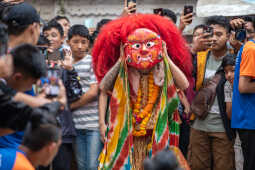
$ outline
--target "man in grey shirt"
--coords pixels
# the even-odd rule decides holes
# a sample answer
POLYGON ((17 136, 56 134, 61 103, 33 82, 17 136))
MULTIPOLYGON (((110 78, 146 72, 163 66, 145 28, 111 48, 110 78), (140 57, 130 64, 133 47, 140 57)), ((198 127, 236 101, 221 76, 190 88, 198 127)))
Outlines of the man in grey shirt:
MULTIPOLYGON (((188 159, 192 170, 209 170, 213 167, 214 170, 234 170, 234 154, 233 145, 232 141, 228 138, 224 124, 217 96, 216 96, 214 100, 213 104, 209 110, 206 118, 202 120, 202 119, 197 118, 194 122, 191 127, 190 141, 189 150, 189 155, 188 159)), ((202 72, 203 78, 203 83, 214 76, 216 72, 221 65, 223 57, 230 52, 227 46, 228 37, 229 31, 229 22, 226 17, 221 16, 213 17, 208 18, 208 19, 206 24, 213 28, 213 35, 210 39, 212 43, 211 49, 207 55, 206 63, 204 68, 197 68, 197 75, 202 72)), ((199 59, 197 56, 197 60, 199 59)))

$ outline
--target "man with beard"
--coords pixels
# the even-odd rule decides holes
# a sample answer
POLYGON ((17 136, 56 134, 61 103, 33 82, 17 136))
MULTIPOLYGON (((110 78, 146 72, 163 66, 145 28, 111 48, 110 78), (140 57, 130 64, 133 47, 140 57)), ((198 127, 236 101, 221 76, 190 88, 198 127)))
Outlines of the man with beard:
POLYGON ((227 43, 229 35, 229 23, 228 19, 222 16, 213 16, 207 19, 206 25, 210 26, 213 30, 212 35, 207 37, 211 42, 210 49, 202 52, 198 52, 196 56, 196 60, 194 68, 195 76, 195 87, 197 91, 208 81, 215 77, 215 73, 220 73, 220 79, 217 83, 217 88, 215 88, 214 93, 216 96, 211 102, 211 106, 207 111, 206 115, 204 119, 197 117, 191 127, 190 141, 189 152, 189 161, 192 170, 210 170, 212 166, 214 170, 222 170, 220 169, 230 170, 234 169, 234 153, 232 139, 233 137, 230 128, 230 124, 224 109, 224 96, 223 91, 219 90, 220 85, 225 82, 224 75, 221 68, 222 59, 230 52, 227 46, 227 43))

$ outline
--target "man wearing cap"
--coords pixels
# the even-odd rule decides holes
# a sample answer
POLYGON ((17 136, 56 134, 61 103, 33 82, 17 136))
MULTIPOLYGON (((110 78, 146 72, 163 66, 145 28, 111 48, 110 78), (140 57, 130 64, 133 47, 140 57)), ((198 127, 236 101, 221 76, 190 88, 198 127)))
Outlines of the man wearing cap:
POLYGON ((25 3, 18 4, 11 7, 10 6, 10 10, 7 13, 3 15, 3 22, 8 25, 9 43, 9 48, 11 49, 17 46, 18 45, 25 43, 29 43, 35 45, 36 45, 37 42, 39 38, 40 32, 40 17, 34 7, 29 4, 24 2, 25 3))

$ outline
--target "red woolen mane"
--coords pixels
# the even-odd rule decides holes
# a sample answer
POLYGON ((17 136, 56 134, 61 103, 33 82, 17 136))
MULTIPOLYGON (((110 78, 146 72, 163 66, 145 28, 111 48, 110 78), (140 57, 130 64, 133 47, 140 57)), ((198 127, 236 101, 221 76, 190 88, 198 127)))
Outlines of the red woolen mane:
POLYGON ((186 43, 181 34, 175 25, 169 20, 163 17, 157 15, 147 14, 137 14, 126 17, 121 18, 114 20, 107 24, 102 28, 98 37, 95 43, 92 51, 93 61, 93 67, 97 78, 99 82, 109 70, 117 61, 120 55, 120 47, 121 43, 125 42, 128 35, 138 28, 146 28, 151 30, 157 33, 166 42, 167 46, 168 54, 176 65, 182 70, 189 79, 191 78, 192 64, 191 57, 186 43))

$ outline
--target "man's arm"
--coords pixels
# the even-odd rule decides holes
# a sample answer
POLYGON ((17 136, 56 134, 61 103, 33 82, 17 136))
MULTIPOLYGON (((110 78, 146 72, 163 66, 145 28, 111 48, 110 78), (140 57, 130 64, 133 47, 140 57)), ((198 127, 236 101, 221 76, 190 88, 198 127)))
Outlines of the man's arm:
POLYGON ((185 90, 189 87, 189 83, 186 77, 182 71, 176 66, 170 58, 171 57, 166 57, 168 58, 170 67, 173 77, 176 87, 180 89, 181 90, 185 90))
POLYGON ((21 92, 19 92, 14 96, 14 100, 20 102, 22 102, 30 106, 31 107, 39 107, 45 104, 52 102, 51 100, 44 98, 31 96, 21 92))
POLYGON ((1 112, 0 123, 0 127, 2 131, 2 133, 9 133, 8 128, 13 130, 16 131, 20 131, 25 129, 27 123, 31 118, 35 116, 38 120, 42 119, 44 115, 48 114, 55 115, 57 114, 61 107, 62 102, 55 102, 47 104, 37 108, 32 108, 29 106, 21 102, 19 102, 12 100, 12 97, 7 94, 1 93, 0 91, 0 108, 1 112), (2 130, 5 129, 4 131, 2 130))
POLYGON ((99 100, 99 119, 100 133, 102 142, 106 141, 105 140, 105 133, 107 128, 105 120, 106 116, 107 102, 107 97, 108 97, 106 92, 102 90, 100 91, 99 100))
POLYGON ((163 48, 164 52, 167 57, 168 63, 170 67, 171 73, 172 73, 174 82, 176 87, 181 90, 185 90, 189 87, 189 83, 185 75, 174 63, 168 55, 166 45, 164 42, 163 48))
POLYGON ((191 24, 193 18, 191 17, 193 17, 193 13, 191 13, 184 15, 184 11, 183 11, 180 18, 180 22, 178 27, 181 33, 182 32, 183 32, 186 27, 187 26, 191 24))
POLYGON ((232 102, 226 102, 226 112, 229 119, 231 120, 232 114, 232 102))
POLYGON ((255 93, 255 82, 252 82, 252 78, 248 76, 240 76, 239 83, 239 92, 242 93, 255 93))
POLYGON ((248 44, 248 43, 244 46, 241 58, 240 69, 240 73, 239 84, 238 88, 240 93, 255 93, 255 83, 253 80, 255 76, 255 68, 254 70, 255 62, 255 49, 253 44, 248 44))
POLYGON ((90 85, 90 89, 85 93, 84 93, 78 101, 73 102, 70 106, 71 110, 73 110, 81 107, 94 100, 95 100, 98 95, 98 84, 95 83, 90 85))
POLYGON ((14 131, 20 131, 24 130, 29 120, 30 121, 32 117, 39 121, 43 119, 45 115, 49 114, 53 115, 57 115, 60 109, 62 109, 66 104, 66 94, 65 89, 61 81, 60 82, 60 90, 59 95, 55 100, 56 102, 49 103, 37 108, 33 108, 27 105, 22 102, 18 102, 13 100, 13 95, 11 95, 4 89, 8 88, 5 84, 1 83, 0 88, 0 108, 1 112, 0 121, 0 126, 1 130, 6 129, 10 129, 14 131))

